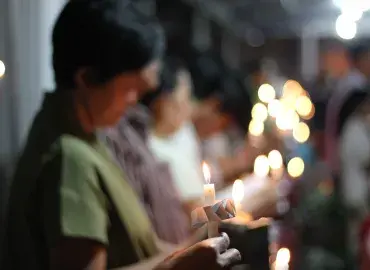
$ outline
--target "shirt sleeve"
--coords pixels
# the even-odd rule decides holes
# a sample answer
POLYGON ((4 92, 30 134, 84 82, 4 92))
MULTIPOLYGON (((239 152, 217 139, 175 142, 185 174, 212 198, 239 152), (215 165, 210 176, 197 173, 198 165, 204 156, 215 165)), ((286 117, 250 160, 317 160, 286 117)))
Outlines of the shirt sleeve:
POLYGON ((59 237, 63 237, 85 238, 97 241, 103 244, 108 244, 107 228, 108 224, 108 211, 104 192, 100 189, 98 176, 94 167, 79 159, 73 155, 64 153, 56 156, 44 166, 43 174, 43 210, 44 226, 48 240, 51 245, 57 241, 59 237))

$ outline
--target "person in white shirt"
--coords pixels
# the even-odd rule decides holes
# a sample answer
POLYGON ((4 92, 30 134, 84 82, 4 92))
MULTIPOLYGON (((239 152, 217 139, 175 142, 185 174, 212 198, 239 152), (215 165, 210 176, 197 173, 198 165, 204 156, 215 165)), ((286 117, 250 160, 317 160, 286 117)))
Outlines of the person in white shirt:
POLYGON ((370 182, 370 108, 369 94, 366 91, 354 90, 348 97, 344 103, 340 111, 338 127, 337 131, 339 136, 340 175, 340 187, 342 200, 350 216, 348 216, 348 228, 347 235, 348 243, 352 253, 357 253, 359 229, 362 223, 368 215, 370 204, 369 186, 370 182))
POLYGON ((149 93, 141 99, 141 103, 150 109, 152 113, 153 119, 152 129, 149 135, 149 146, 153 153, 160 161, 165 162, 169 165, 173 178, 174 183, 184 203, 184 205, 189 211, 199 203, 203 193, 203 188, 204 180, 201 168, 201 155, 197 135, 191 122, 191 79, 189 74, 177 59, 168 57, 164 61, 161 77, 161 85, 157 90, 149 93))

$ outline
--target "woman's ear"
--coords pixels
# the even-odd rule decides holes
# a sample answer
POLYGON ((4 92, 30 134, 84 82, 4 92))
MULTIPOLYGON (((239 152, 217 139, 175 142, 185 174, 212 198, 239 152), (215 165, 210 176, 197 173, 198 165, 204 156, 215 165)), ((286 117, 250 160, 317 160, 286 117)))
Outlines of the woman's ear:
POLYGON ((82 68, 78 70, 77 71, 75 75, 75 83, 78 89, 87 89, 90 84, 89 79, 88 72, 87 68, 82 68))
POLYGON ((97 84, 97 74, 94 74, 94 73, 91 68, 81 68, 76 72, 75 79, 75 83, 78 89, 85 89, 89 88, 93 85, 97 84))

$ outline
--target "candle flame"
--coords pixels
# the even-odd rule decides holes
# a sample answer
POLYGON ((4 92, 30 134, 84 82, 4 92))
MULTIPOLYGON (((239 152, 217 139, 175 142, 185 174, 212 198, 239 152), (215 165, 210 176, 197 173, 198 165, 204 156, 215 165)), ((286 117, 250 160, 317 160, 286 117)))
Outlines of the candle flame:
POLYGON ((207 163, 205 162, 203 162, 202 167, 204 177, 207 184, 210 184, 210 180, 211 176, 210 169, 207 163))
POLYGON ((244 194, 244 185, 242 181, 242 180, 239 179, 235 180, 235 181, 233 185, 232 194, 233 199, 235 203, 239 203, 243 200, 244 194))
POLYGON ((282 248, 278 250, 276 258, 276 264, 277 266, 281 266, 288 265, 290 261, 291 256, 288 248, 282 248))

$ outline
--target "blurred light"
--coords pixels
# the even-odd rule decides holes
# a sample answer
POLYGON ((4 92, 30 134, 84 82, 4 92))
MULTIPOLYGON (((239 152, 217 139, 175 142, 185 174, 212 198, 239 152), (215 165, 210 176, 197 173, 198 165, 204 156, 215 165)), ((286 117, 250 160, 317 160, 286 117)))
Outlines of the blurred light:
POLYGON ((267 157, 263 155, 259 155, 255 160, 254 165, 254 173, 258 176, 262 177, 266 177, 268 175, 270 167, 269 166, 269 161, 267 157))
POLYGON ((303 174, 304 170, 304 162, 300 157, 296 157, 294 158, 293 158, 288 162, 287 169, 289 175, 294 178, 300 177, 303 174))
POLYGON ((202 165, 202 167, 204 178, 207 184, 210 184, 211 175, 209 166, 208 165, 206 162, 203 162, 202 165))
POLYGON ((357 21, 361 19, 363 15, 363 12, 368 10, 369 4, 366 4, 370 1, 366 0, 333 0, 334 4, 341 10, 342 14, 343 14, 351 20, 353 21, 357 21))
POLYGON ((296 106, 295 107, 296 102, 296 98, 293 96, 288 96, 290 97, 285 97, 280 100, 280 102, 282 106, 284 111, 295 110, 296 106))
MULTIPOLYGON (((279 267, 284 266, 289 264, 291 256, 290 253, 289 249, 286 248, 282 248, 278 250, 276 257, 276 267, 279 267)), ((280 268, 275 268, 278 269, 280 268)))
POLYGON ((259 87, 258 92, 258 96, 261 101, 265 103, 268 103, 275 99, 276 93, 274 87, 269 84, 263 84, 259 87))
POLYGON ((269 164, 272 169, 278 169, 282 167, 283 163, 283 159, 281 153, 277 150, 272 150, 268 155, 269 164))
POLYGON ((263 122, 264 121, 267 119, 268 115, 267 107, 263 104, 262 103, 258 103, 253 106, 251 114, 253 119, 263 122))
POLYGON ((264 131, 264 123, 260 121, 252 119, 250 122, 249 127, 249 133, 254 136, 260 136, 264 131))
POLYGON ((296 111, 291 109, 284 112, 280 115, 279 115, 277 119, 279 118, 279 121, 283 121, 283 125, 285 130, 291 130, 298 124, 300 120, 299 115, 295 112, 296 111))
POLYGON ((268 105, 268 114, 272 117, 277 117, 277 116, 282 109, 282 105, 280 101, 276 99, 272 100, 268 105))
POLYGON ((295 103, 295 109, 301 117, 302 116, 308 116, 312 110, 313 105, 309 97, 304 95, 299 97, 298 97, 295 103))
POLYGON ((349 40, 354 38, 356 36, 357 32, 357 26, 356 22, 349 18, 343 14, 342 14, 338 16, 336 23, 336 29, 338 36, 342 38, 343 39, 349 40))
POLYGON ((0 78, 4 76, 5 74, 6 68, 4 62, 0 60, 0 78))
POLYGON ((233 185, 232 194, 233 199, 235 203, 239 203, 243 200, 244 196, 244 184, 242 180, 238 179, 236 179, 233 185))
POLYGON ((289 124, 283 113, 281 113, 277 115, 276 120, 276 125, 279 129, 283 131, 289 129, 289 124))
POLYGON ((304 91, 300 83, 294 80, 289 80, 284 84, 283 89, 283 97, 291 97, 295 98, 302 94, 303 90, 304 91))
POLYGON ((312 105, 311 110, 309 114, 306 116, 302 116, 301 114, 301 118, 305 120, 309 120, 312 119, 312 118, 315 114, 315 108, 313 104, 312 105))
POLYGON ((301 122, 294 126, 293 131, 293 137, 297 142, 302 143, 306 142, 308 139, 310 135, 310 130, 307 124, 303 122, 301 122))

